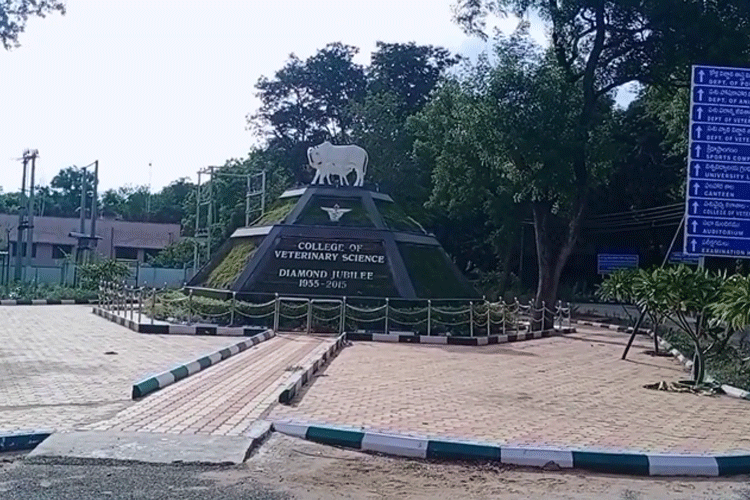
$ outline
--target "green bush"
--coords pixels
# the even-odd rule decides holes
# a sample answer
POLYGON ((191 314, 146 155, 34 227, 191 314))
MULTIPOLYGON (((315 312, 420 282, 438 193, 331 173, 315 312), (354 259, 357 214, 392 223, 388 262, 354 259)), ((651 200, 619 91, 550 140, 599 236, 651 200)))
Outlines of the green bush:
POLYGON ((631 270, 616 272, 606 278, 598 290, 598 296, 605 300, 614 300, 634 305, 651 316, 653 325, 658 329, 662 324, 679 331, 692 341, 695 355, 695 382, 703 383, 706 359, 715 357, 723 353, 731 336, 730 324, 740 324, 745 318, 738 315, 743 303, 742 287, 747 285, 738 277, 727 278, 725 273, 715 273, 702 269, 694 269, 681 265, 676 267, 658 268, 651 270, 631 270), (728 300, 733 296, 737 299, 734 307, 728 307, 728 300))
POLYGON ((79 287, 88 290, 98 290, 100 282, 107 282, 120 283, 130 275, 130 269, 127 264, 110 259, 106 259, 100 261, 82 265, 78 269, 78 279, 79 287))
POLYGON ((30 300, 45 299, 48 300, 93 300, 97 298, 97 291, 85 289, 69 287, 56 284, 44 284, 25 283, 21 284, 12 284, 6 287, 0 287, 0 299, 30 300))

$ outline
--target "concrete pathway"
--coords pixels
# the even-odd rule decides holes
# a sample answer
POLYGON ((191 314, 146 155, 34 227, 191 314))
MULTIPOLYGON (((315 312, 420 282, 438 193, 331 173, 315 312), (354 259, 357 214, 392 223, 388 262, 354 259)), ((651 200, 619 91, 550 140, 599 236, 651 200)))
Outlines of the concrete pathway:
POLYGON ((712 397, 683 393, 669 393, 645 389, 643 384, 684 379, 688 374, 673 358, 654 358, 644 353, 652 346, 648 337, 637 338, 628 360, 619 360, 629 335, 591 327, 581 327, 576 334, 515 344, 481 347, 404 345, 360 342, 344 350, 326 371, 326 377, 318 379, 289 406, 276 406, 268 418, 273 421, 296 421, 364 428, 389 432, 468 439, 512 445, 540 445, 571 448, 679 453, 737 453, 750 451, 750 402, 726 397, 712 397))
POLYGON ((276 402, 285 384, 308 358, 318 355, 333 344, 334 339, 287 335, 275 337, 218 364, 150 395, 107 420, 83 426, 82 429, 97 431, 151 432, 175 434, 241 435, 276 402))

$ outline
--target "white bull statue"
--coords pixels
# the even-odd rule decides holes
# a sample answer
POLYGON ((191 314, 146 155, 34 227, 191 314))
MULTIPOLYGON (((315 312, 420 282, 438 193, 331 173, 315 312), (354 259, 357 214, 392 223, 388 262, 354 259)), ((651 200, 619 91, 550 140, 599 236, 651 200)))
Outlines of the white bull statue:
POLYGON ((310 166, 317 170, 311 184, 332 184, 330 176, 335 175, 339 177, 340 184, 349 186, 348 175, 353 171, 357 174, 353 186, 363 186, 368 162, 368 153, 362 148, 356 145, 336 146, 326 141, 318 145, 308 148, 307 154, 310 166))

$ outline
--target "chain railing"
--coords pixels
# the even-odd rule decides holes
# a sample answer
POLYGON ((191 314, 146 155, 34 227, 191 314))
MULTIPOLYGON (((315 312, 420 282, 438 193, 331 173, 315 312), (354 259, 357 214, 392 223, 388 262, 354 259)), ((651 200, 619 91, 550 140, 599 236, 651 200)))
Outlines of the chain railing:
POLYGON ((101 283, 99 289, 99 307, 140 323, 144 318, 153 324, 155 319, 188 324, 215 324, 225 326, 256 326, 282 331, 323 334, 337 334, 346 331, 359 331, 393 333, 408 333, 432 336, 464 336, 475 337, 541 331, 545 322, 556 328, 570 327, 571 306, 560 301, 552 308, 543 303, 539 309, 531 303, 479 300, 428 300, 341 298, 317 298, 287 297, 277 294, 258 301, 241 300, 249 295, 227 292, 223 301, 195 295, 191 289, 186 293, 143 287, 130 287, 123 283, 101 283))

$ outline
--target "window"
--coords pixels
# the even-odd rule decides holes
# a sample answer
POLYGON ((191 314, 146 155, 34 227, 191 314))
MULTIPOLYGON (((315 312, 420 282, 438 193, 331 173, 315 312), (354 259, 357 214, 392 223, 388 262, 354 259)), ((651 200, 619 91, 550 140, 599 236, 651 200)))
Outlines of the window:
MULTIPOLYGON (((10 248, 11 254, 14 258, 17 254, 17 242, 10 242, 11 250, 10 248)), ((27 242, 23 242, 21 245, 21 256, 26 257, 27 242)), ((32 247, 32 258, 35 258, 37 253, 37 244, 33 242, 32 247)))
POLYGON ((132 247, 115 247, 115 259, 132 260, 138 260, 138 248, 132 247))
POLYGON ((73 245, 53 245, 52 250, 52 259, 63 259, 72 254, 73 250, 73 245))

